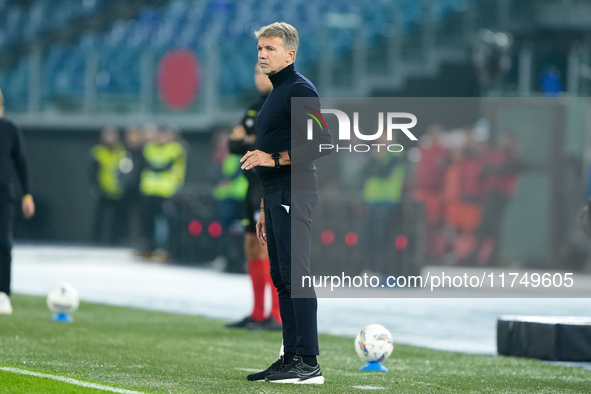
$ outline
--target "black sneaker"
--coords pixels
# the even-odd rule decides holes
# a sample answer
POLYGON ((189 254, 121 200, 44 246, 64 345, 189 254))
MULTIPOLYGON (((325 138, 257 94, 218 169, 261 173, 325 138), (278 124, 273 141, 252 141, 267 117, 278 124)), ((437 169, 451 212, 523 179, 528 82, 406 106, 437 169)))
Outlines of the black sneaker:
POLYGON ((277 321, 273 316, 269 316, 268 318, 264 320, 261 324, 263 330, 273 331, 277 331, 282 330, 282 324, 277 321))
POLYGON ((310 366, 304 363, 301 356, 295 356, 292 362, 287 365, 281 370, 266 377, 265 380, 269 382, 278 383, 309 384, 323 384, 325 379, 322 375, 321 369, 318 363, 314 366, 310 366))
POLYGON ((239 321, 232 323, 227 323, 225 326, 228 328, 238 328, 253 329, 252 327, 257 325, 261 325, 261 323, 254 319, 253 319, 250 315, 239 321))
POLYGON ((247 378, 248 381, 260 381, 265 380, 265 378, 282 370, 290 364, 284 364, 283 355, 280 358, 265 370, 260 372, 248 375, 247 378))

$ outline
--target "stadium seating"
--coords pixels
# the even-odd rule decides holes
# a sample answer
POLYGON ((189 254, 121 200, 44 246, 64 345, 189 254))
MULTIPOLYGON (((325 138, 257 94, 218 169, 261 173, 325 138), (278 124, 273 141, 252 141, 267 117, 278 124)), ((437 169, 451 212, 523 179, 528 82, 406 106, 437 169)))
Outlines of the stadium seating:
MULTIPOLYGON (((90 53, 96 50, 100 55, 97 87, 99 92, 135 96, 140 93, 140 76, 139 59, 148 47, 157 61, 168 50, 182 47, 193 49, 203 64, 207 61, 211 48, 218 50, 222 65, 223 75, 232 76, 219 78, 218 92, 222 98, 234 97, 252 88, 252 67, 256 59, 253 31, 272 20, 285 20, 297 26, 304 43, 298 53, 298 68, 304 71, 316 63, 322 49, 318 31, 328 13, 359 15, 364 23, 365 42, 370 46, 376 46, 384 35, 384 26, 390 23, 400 23, 403 29, 411 29, 421 21, 425 11, 421 2, 414 0, 376 0, 370 1, 344 0, 325 2, 266 0, 169 0, 160 7, 146 6, 132 19, 117 19, 103 32, 88 31, 82 33, 73 44, 54 43, 46 48, 43 56, 42 73, 43 79, 42 100, 46 102, 61 98, 79 98, 83 96, 87 60, 90 53)), ((23 7, 15 0, 0 0, 0 51, 23 42, 31 42, 40 36, 82 16, 91 15, 109 4, 110 0, 86 0, 80 1, 60 0, 49 3, 42 0, 31 1, 29 7, 23 7)), ((7 107, 17 110, 25 108, 28 88, 29 60, 24 57, 9 69, 0 69, 0 81, 7 97, 7 107)), ((329 52, 338 60, 352 51, 354 33, 351 29, 332 29, 329 52)), ((461 9, 467 0, 435 0, 432 15, 442 20, 449 11, 461 9)))
POLYGON ((41 35, 58 29, 74 19, 93 13, 108 3, 108 0, 84 0, 80 1, 62 0, 56 0, 49 2, 42 0, 36 0, 28 3, 29 7, 24 7, 15 0, 0 0, 0 26, 4 26, 0 31, 0 49, 30 41, 41 36, 41 35))

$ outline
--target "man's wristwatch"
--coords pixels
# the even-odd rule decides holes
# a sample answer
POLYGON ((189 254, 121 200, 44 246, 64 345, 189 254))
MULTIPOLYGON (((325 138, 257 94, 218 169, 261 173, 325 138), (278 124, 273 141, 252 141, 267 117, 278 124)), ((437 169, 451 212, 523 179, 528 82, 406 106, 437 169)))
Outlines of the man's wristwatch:
POLYGON ((275 153, 273 153, 271 157, 275 162, 275 168, 279 168, 280 166, 280 165, 279 161, 281 157, 281 153, 277 152, 275 153))

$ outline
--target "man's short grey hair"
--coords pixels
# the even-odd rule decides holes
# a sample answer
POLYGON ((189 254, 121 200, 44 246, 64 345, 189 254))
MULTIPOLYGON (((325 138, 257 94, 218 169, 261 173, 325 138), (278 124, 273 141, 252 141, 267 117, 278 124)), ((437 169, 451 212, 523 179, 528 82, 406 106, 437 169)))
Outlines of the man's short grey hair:
POLYGON ((299 44, 299 36, 297 30, 291 25, 285 22, 276 22, 269 25, 263 27, 257 31, 254 32, 256 38, 280 37, 282 40, 284 45, 287 50, 293 50, 297 52, 299 44))

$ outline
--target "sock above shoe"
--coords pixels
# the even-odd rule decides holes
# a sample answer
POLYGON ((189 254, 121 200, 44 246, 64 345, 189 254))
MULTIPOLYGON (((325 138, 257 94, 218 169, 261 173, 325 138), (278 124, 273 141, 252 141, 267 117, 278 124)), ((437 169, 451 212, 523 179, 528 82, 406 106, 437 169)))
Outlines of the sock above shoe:
POLYGON ((270 277, 270 268, 268 259, 250 259, 247 265, 250 278, 252 283, 253 295, 253 309, 251 316, 258 321, 263 321, 265 318, 265 292, 267 284, 267 277, 270 277))
POLYGON ((285 352, 283 356, 284 363, 287 364, 291 363, 296 355, 295 353, 285 352))
POLYGON ((315 355, 311 356, 301 356, 304 363, 310 366, 315 366, 318 364, 317 359, 315 355))

